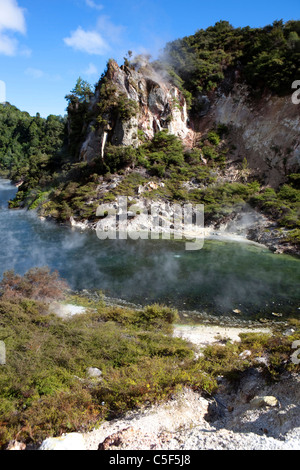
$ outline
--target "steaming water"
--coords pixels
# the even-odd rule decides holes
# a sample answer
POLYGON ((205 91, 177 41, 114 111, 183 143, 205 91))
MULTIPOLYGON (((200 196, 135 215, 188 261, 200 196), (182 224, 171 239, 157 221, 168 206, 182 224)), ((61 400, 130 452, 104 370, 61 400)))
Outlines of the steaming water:
POLYGON ((30 267, 47 265, 52 269, 57 269, 75 290, 86 289, 101 289, 107 296, 143 305, 156 302, 174 306, 182 310, 204 311, 220 315, 231 313, 233 309, 238 309, 250 317, 260 314, 282 313, 295 316, 300 314, 299 282, 300 278, 300 259, 285 255, 276 255, 261 247, 247 244, 212 240, 206 240, 203 249, 198 251, 185 251, 184 243, 177 241, 153 240, 134 241, 130 240, 100 241, 94 232, 85 233, 39 219, 34 212, 19 210, 8 210, 7 201, 15 196, 16 188, 5 180, 0 180, 0 221, 1 225, 0 240, 0 276, 7 270, 12 269, 23 275, 30 267))

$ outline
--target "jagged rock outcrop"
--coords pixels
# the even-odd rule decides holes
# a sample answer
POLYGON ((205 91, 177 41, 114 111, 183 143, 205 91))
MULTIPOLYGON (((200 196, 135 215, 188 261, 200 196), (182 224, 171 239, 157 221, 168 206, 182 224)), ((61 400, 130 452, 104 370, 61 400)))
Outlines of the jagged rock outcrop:
POLYGON ((298 171, 300 166, 300 142, 299 138, 300 124, 299 106, 292 103, 291 96, 280 97, 269 94, 255 100, 251 95, 251 90, 235 78, 229 91, 221 87, 209 96, 201 97, 204 104, 202 111, 189 118, 186 102, 182 92, 168 80, 166 76, 162 77, 149 65, 136 70, 134 67, 120 66, 113 60, 109 60, 106 78, 115 88, 116 100, 119 95, 136 104, 136 112, 127 119, 122 118, 120 113, 113 116, 108 112, 103 123, 96 122, 99 111, 101 80, 89 107, 89 114, 96 117, 90 123, 85 133, 85 137, 80 150, 80 159, 88 162, 98 157, 104 158, 105 146, 109 143, 119 146, 139 146, 141 142, 141 130, 145 139, 152 139, 157 131, 164 129, 179 137, 187 148, 191 148, 200 137, 219 124, 225 124, 229 130, 228 141, 231 145, 229 157, 237 168, 245 159, 252 174, 258 176, 264 184, 276 187, 284 182, 289 173, 298 171))
MULTIPOLYGON (((142 131, 145 138, 151 139, 157 131, 164 129, 181 138, 186 147, 192 147, 194 142, 194 132, 189 126, 189 121, 186 101, 181 91, 170 82, 159 76, 150 66, 141 68, 137 70, 125 66, 119 67, 115 60, 109 60, 106 76, 107 81, 114 87, 116 99, 121 96, 136 104, 136 112, 127 119, 122 118, 121 112, 113 116, 109 111, 103 116, 105 121, 99 124, 96 118, 91 122, 87 130, 85 140, 81 146, 80 155, 80 160, 89 161, 98 157, 104 158, 105 146, 109 143, 114 145, 125 146, 131 145, 137 147, 141 142, 138 131, 142 131)), ((99 113, 99 104, 101 97, 101 81, 89 106, 89 113, 96 117, 99 113)))

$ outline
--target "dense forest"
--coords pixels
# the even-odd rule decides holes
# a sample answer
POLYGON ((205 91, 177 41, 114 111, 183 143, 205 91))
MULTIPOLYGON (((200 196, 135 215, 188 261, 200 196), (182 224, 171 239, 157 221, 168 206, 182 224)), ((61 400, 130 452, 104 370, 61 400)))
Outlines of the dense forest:
POLYGON ((62 152, 65 142, 66 119, 60 116, 50 115, 45 119, 38 114, 34 117, 30 116, 29 113, 21 111, 9 103, 6 103, 0 106, 0 169, 2 174, 5 174, 15 181, 26 176, 33 176, 37 168, 42 169, 48 164, 50 160, 55 164, 62 152))
POLYGON ((175 80, 180 85, 190 94, 191 102, 196 103, 198 94, 215 89, 227 77, 234 72, 240 73, 244 80, 253 87, 253 92, 261 94, 266 89, 278 94, 282 94, 290 92, 291 83, 300 76, 300 21, 290 21, 286 23, 282 21, 277 21, 270 25, 260 28, 235 28, 226 21, 221 21, 203 31, 199 30, 193 35, 167 43, 161 59, 157 64, 168 67, 175 80))

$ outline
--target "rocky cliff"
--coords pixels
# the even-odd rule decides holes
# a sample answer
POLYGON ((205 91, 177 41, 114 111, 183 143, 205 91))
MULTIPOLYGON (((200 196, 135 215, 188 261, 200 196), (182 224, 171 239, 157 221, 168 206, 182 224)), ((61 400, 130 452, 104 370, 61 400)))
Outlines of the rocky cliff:
MULTIPOLYGON (((112 106, 108 106, 104 113, 104 118, 102 123, 96 118, 92 120, 87 130, 85 139, 80 150, 80 159, 86 161, 99 157, 104 158, 105 146, 109 143, 118 146, 132 146, 137 147, 141 142, 141 138, 152 139, 156 131, 167 129, 170 133, 179 137, 187 147, 193 147, 194 139, 194 131, 190 128, 186 102, 181 91, 170 82, 165 80, 149 66, 138 69, 124 66, 120 67, 114 60, 109 60, 106 76, 106 82, 113 86, 110 91, 114 95, 115 103, 121 98, 125 103, 133 105, 135 111, 124 117, 121 112, 112 112, 112 106)), ((101 88, 104 83, 100 81, 89 107, 89 113, 94 116, 99 115, 99 108, 98 104, 101 100, 101 88)))
POLYGON ((229 91, 223 91, 222 86, 207 96, 202 96, 202 110, 190 117, 183 93, 169 80, 155 71, 150 65, 136 69, 134 67, 120 66, 114 61, 110 59, 105 79, 114 86, 112 92, 116 101, 120 98, 135 105, 133 113, 124 117, 120 112, 111 113, 111 107, 106 110, 99 123, 99 102, 104 99, 101 95, 101 80, 89 105, 89 114, 94 116, 86 130, 79 154, 80 160, 89 161, 99 157, 104 158, 105 149, 107 144, 138 147, 144 139, 152 139, 157 131, 164 129, 177 136, 182 140, 186 148, 193 148, 197 141, 210 130, 220 124, 226 125, 229 133, 227 140, 230 145, 229 162, 239 169, 242 162, 246 161, 252 175, 259 178, 264 185, 269 185, 276 188, 285 181, 288 174, 299 171, 300 162, 300 119, 299 106, 292 103, 291 96, 279 97, 270 93, 257 99, 252 97, 251 90, 236 76, 229 91))
POLYGON ((280 97, 270 93, 255 100, 251 95, 251 89, 244 84, 236 82, 230 92, 224 93, 219 91, 205 100, 206 110, 203 116, 195 120, 194 125, 201 134, 205 134, 216 122, 228 126, 229 132, 229 140, 232 145, 231 150, 231 162, 239 163, 246 159, 252 174, 256 176, 266 185, 277 187, 286 180, 288 174, 298 171, 300 166, 300 105, 292 104, 291 95, 280 97))

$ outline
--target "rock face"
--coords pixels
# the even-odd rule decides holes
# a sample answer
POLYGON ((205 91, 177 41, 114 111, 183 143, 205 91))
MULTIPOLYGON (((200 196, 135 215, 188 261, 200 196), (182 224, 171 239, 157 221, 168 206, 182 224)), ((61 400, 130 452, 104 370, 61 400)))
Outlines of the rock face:
MULTIPOLYGON (((89 161, 100 156, 104 157, 105 146, 109 143, 120 146, 126 146, 131 145, 137 147, 141 142, 138 131, 142 131, 145 138, 151 139, 158 130, 167 129, 170 133, 180 137, 187 147, 193 147, 194 133, 189 124, 186 101, 181 91, 176 87, 161 77, 150 67, 142 68, 138 70, 124 66, 120 67, 114 60, 110 60, 106 76, 107 81, 115 87, 116 100, 120 95, 137 104, 137 112, 127 120, 121 117, 120 112, 117 116, 105 115, 105 124, 98 124, 96 120, 92 121, 87 130, 85 140, 82 145, 80 153, 80 160, 89 161)), ((100 83, 90 104, 90 115, 97 115, 98 104, 100 100, 100 83)))
POLYGON ((290 96, 283 97, 268 95, 262 97, 258 100, 251 97, 248 87, 237 82, 229 93, 220 93, 212 97, 210 107, 205 116, 199 118, 196 124, 200 133, 204 133, 215 124, 223 124, 228 126, 230 139, 233 146, 231 155, 232 161, 242 162, 245 157, 253 174, 263 178, 265 184, 275 187, 285 181, 285 176, 290 173, 299 171, 300 163, 300 142, 299 138, 300 126, 300 105, 293 104, 290 96))
MULTIPOLYGON (((106 145, 110 143, 119 146, 138 146, 142 143, 141 136, 151 140, 156 132, 165 129, 179 137, 187 148, 192 148, 198 139, 218 124, 227 125, 229 132, 229 141, 232 145, 230 154, 232 163, 239 165, 246 159, 252 174, 258 176, 267 185, 276 187, 285 181, 286 174, 299 171, 300 161, 300 143, 299 139, 300 121, 299 105, 292 104, 291 96, 280 97, 269 94, 255 100, 251 95, 251 90, 244 84, 236 81, 230 89, 223 92, 221 87, 210 95, 199 98, 204 103, 199 112, 189 118, 186 101, 182 92, 165 77, 161 76, 149 65, 137 70, 133 67, 119 66, 114 60, 110 60, 106 74, 106 80, 114 86, 116 99, 121 95, 135 104, 138 111, 125 120, 120 113, 116 116, 105 114, 105 123, 99 124, 96 117, 90 123, 84 133, 85 137, 80 149, 80 160, 89 161, 99 157, 103 158, 106 145)), ((102 81, 100 81, 89 107, 89 116, 98 116, 102 81)))

